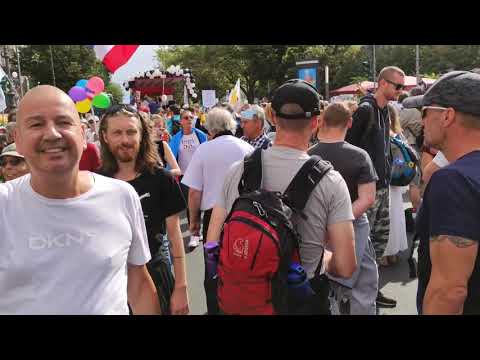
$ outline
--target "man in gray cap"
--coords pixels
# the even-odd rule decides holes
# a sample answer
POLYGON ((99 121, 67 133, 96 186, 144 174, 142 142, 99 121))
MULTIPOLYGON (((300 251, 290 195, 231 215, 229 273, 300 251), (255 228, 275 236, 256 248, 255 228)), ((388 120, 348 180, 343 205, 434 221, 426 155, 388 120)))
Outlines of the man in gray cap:
POLYGON ((408 108, 421 107, 426 145, 440 149, 445 155, 450 164, 434 173, 425 191, 422 205, 418 215, 417 228, 420 237, 418 278, 417 307, 420 314, 480 314, 480 261, 477 255, 480 238, 480 223, 477 218, 480 213, 480 74, 464 71, 453 71, 444 75, 423 95, 405 99, 403 105, 408 108))
POLYGON ((25 161, 23 156, 19 154, 16 150, 16 144, 12 143, 3 149, 0 155, 0 168, 4 178, 6 182, 7 181, 13 180, 26 174, 29 173, 29 169, 28 165, 25 161))

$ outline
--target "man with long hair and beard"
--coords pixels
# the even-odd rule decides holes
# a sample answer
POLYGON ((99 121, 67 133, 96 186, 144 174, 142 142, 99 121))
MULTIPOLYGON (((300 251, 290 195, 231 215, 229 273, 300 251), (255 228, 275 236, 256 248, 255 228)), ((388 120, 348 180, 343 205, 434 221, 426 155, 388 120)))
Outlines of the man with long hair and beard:
POLYGON ((100 128, 100 138, 103 163, 100 173, 118 179, 126 181, 134 187, 140 198, 145 220, 150 250, 153 259, 146 265, 157 288, 162 314, 186 315, 189 311, 184 247, 180 227, 180 221, 179 214, 187 207, 178 184, 170 173, 161 166, 157 149, 152 139, 149 127, 144 117, 132 107, 128 105, 116 105, 107 110, 101 121, 100 128), (171 244, 172 260, 169 254, 169 245, 166 234, 171 244), (170 268, 173 261, 175 279, 170 268))

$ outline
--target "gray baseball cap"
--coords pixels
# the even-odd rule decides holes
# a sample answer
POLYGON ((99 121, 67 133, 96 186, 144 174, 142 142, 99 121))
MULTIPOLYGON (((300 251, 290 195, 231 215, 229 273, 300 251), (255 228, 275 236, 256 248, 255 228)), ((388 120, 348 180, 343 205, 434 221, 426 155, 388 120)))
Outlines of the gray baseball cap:
POLYGON ((419 108, 425 106, 430 106, 434 104, 443 107, 451 107, 458 111, 474 115, 480 116, 480 74, 467 71, 452 71, 442 76, 426 91, 424 95, 415 96, 406 98, 401 104, 406 108, 419 108))

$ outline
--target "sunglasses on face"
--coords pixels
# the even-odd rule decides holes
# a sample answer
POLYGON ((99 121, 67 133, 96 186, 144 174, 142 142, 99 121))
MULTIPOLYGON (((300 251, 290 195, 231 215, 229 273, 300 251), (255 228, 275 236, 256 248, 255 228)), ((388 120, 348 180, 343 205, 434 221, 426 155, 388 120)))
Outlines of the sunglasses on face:
POLYGON ((383 79, 388 83, 394 85, 394 86, 397 91, 402 90, 405 88, 405 85, 396 83, 387 79, 383 79))
POLYGON ((449 109, 444 107, 430 106, 424 106, 423 108, 422 106, 421 113, 422 119, 426 117, 426 111, 429 109, 438 110, 442 110, 444 111, 449 109))
POLYGON ((4 158, 0 159, 0 165, 1 167, 5 167, 8 163, 9 164, 12 166, 17 166, 24 161, 23 160, 23 159, 15 157, 15 158, 10 159, 6 159, 4 158))
POLYGON ((131 105, 121 104, 116 104, 118 105, 114 105, 107 109, 104 115, 111 115, 116 113, 122 110, 124 110, 132 113, 139 114, 137 110, 133 107, 131 105))
POLYGON ((193 120, 193 116, 185 116, 187 117, 183 117, 182 119, 189 120, 193 120))

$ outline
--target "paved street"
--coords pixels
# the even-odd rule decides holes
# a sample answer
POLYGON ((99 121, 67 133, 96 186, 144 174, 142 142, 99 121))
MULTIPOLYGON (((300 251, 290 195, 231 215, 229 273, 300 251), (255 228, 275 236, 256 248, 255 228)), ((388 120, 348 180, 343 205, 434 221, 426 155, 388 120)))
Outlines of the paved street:
MULTIPOLYGON (((409 274, 409 267, 406 260, 408 257, 408 251, 401 253, 399 263, 393 266, 385 268, 380 268, 380 288, 384 294, 397 300, 397 307, 392 309, 379 309, 380 315, 416 315, 417 313, 415 301, 416 297, 417 279, 410 279, 409 274)), ((191 315, 203 315, 207 312, 203 284, 204 275, 202 247, 200 246, 187 254, 187 273, 189 285, 190 311, 191 315)), ((182 229, 185 245, 188 245, 188 226, 185 217, 182 220, 182 229)), ((411 242, 411 235, 408 240, 411 242)), ((415 260, 417 256, 415 250, 415 260)))

